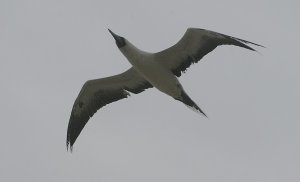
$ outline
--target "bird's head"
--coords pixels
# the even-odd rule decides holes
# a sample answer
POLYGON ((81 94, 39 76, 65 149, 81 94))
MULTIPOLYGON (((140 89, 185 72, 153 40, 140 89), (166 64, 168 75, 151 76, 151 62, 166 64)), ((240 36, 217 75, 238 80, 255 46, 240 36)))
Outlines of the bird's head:
POLYGON ((126 45, 126 41, 125 38, 118 35, 113 32, 109 29, 107 30, 111 33, 115 40, 118 47, 119 48, 121 48, 125 46, 126 45))

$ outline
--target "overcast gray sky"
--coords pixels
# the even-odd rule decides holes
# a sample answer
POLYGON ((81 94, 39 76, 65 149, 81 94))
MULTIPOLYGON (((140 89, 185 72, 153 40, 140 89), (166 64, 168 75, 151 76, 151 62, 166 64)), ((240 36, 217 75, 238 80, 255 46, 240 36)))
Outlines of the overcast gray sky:
POLYGON ((300 42, 299 1, 260 0, 248 1, 230 0, 226 1, 198 0, 172 1, 143 1, 45 0, 0 0, 0 81, 1 85, 0 170, 0 181, 11 181, 50 182, 54 181, 153 182, 180 182, 184 181, 227 182, 300 182, 300 119, 299 115, 300 71, 299 46, 300 42), (261 54, 231 46, 219 47, 197 64, 192 66, 180 80, 188 94, 209 115, 208 119, 188 109, 181 103, 154 89, 147 90, 143 93, 107 106, 97 112, 86 126, 75 144, 73 154, 67 152, 65 145, 67 126, 72 106, 85 80, 113 75, 126 70, 130 65, 117 48, 107 28, 125 37, 141 49, 151 52, 155 52, 170 46, 180 39, 187 27, 198 27, 216 31, 265 45, 267 49, 257 48, 261 54))

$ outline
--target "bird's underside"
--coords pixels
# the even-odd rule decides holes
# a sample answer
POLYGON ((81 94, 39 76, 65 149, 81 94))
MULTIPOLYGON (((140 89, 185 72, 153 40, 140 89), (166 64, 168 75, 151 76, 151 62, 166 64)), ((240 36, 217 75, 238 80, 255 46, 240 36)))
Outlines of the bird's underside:
MULTIPOLYGON (((149 88, 153 87, 151 83, 137 71, 136 72, 134 65, 133 67, 121 74, 105 78, 87 81, 83 86, 73 106, 68 127, 67 136, 67 148, 72 149, 74 143, 90 117, 92 117, 97 110, 106 105, 124 98, 126 98, 132 93, 137 94, 149 88)), ((245 44, 250 44, 262 47, 261 45, 237 38, 214 32, 202 29, 189 28, 179 42, 169 48, 157 53, 153 55, 156 61, 167 70, 171 71, 175 76, 180 77, 192 63, 197 63, 200 59, 220 45, 233 45, 245 48, 254 51, 254 49, 245 44)), ((180 98, 174 98, 182 102, 197 111, 205 115, 204 113, 190 97, 182 89, 180 98)), ((118 48, 122 44, 126 49, 126 39, 123 40, 125 45, 117 42, 118 48)), ((114 38, 116 39, 117 34, 113 34, 114 38)))

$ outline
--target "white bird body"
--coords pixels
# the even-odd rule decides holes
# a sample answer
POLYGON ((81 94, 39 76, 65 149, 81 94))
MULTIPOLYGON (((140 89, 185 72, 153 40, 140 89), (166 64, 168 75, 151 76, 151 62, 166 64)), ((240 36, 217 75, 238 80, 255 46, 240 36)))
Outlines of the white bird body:
POLYGON ((105 105, 127 97, 132 93, 138 94, 146 89, 153 87, 181 102, 206 116, 202 110, 197 105, 186 93, 177 78, 192 64, 197 62, 204 56, 220 45, 233 45, 256 51, 245 44, 251 44, 263 47, 263 46, 244 40, 215 32, 207 30, 194 28, 189 28, 179 42, 169 48, 157 53, 149 53, 138 49, 126 39, 115 34, 109 30, 114 38, 119 49, 131 64, 133 67, 118 75, 94 80, 87 81, 82 88, 73 106, 67 132, 67 147, 70 145, 71 150, 74 143, 91 116, 99 109, 105 105))
POLYGON ((169 70, 164 67, 161 62, 156 60, 155 58, 155 54, 149 53, 141 50, 137 48, 127 40, 125 40, 127 46, 121 49, 120 49, 123 54, 131 64, 136 71, 140 74, 156 88, 166 94, 170 96, 176 98, 178 98, 182 95, 180 95, 182 88, 176 76, 169 70))

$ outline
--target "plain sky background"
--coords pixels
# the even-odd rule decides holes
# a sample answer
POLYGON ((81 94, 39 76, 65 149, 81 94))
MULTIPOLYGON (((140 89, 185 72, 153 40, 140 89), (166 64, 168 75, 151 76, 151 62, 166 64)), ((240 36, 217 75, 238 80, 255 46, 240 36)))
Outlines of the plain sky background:
POLYGON ((1 85, 0 170, 0 181, 9 182, 13 181, 48 182, 56 181, 127 182, 199 182, 300 182, 300 122, 299 109, 300 77, 299 34, 300 0, 264 0, 242 1, 238 0, 218 1, 209 0, 159 1, 150 0, 146 1, 46 0, 0 0, 0 81, 1 85), (260 53, 256 53, 241 48, 230 46, 219 47, 191 68, 179 79, 187 92, 209 117, 208 119, 188 109, 181 103, 152 88, 132 97, 107 106, 98 111, 86 126, 75 144, 73 153, 67 152, 65 144, 67 127, 72 106, 85 80, 105 77, 119 73, 130 67, 129 63, 117 48, 107 28, 125 37, 141 49, 151 52, 155 52, 168 47, 177 42, 188 27, 205 28, 265 45, 266 49, 256 47, 260 53))

